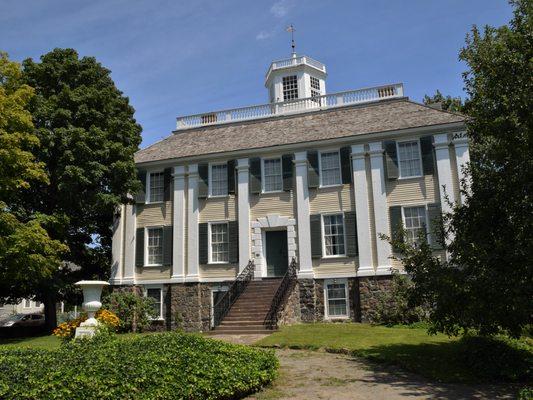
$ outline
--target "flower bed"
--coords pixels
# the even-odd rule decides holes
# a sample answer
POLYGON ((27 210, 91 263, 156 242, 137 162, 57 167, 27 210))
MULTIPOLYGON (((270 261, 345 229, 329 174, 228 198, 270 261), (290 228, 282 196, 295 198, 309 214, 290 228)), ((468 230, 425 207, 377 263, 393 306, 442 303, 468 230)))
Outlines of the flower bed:
POLYGON ((276 376, 278 362, 273 352, 256 349, 204 338, 198 335, 175 333, 139 335, 127 338, 96 338, 92 340, 78 340, 65 344, 56 350, 42 350, 20 349, 0 350, 0 399, 67 399, 71 400, 116 399, 236 399, 254 391, 269 382, 276 376))

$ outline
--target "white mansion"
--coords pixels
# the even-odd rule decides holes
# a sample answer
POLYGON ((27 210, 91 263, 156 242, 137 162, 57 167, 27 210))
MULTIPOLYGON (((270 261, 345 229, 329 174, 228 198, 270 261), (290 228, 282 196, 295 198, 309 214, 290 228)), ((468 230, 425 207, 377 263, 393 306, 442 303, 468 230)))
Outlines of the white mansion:
MULTIPOLYGON (((168 137, 136 153, 135 160, 144 189, 135 195, 135 204, 124 205, 114 225, 112 284, 119 290, 135 290, 155 299, 162 327, 181 326, 188 330, 207 330, 214 326, 221 331, 252 332, 274 327, 280 323, 348 318, 355 320, 365 320, 378 292, 388 288, 392 267, 400 268, 389 243, 379 238, 380 234, 391 235, 403 224, 412 241, 448 204, 445 197, 461 202, 459 186, 463 165, 469 157, 463 117, 414 102, 405 97, 402 83, 326 94, 326 66, 311 57, 294 55, 290 58, 273 62, 267 71, 265 85, 269 92, 269 104, 178 117, 176 130, 168 137)), ((442 257, 446 256, 429 232, 428 239, 442 257)))

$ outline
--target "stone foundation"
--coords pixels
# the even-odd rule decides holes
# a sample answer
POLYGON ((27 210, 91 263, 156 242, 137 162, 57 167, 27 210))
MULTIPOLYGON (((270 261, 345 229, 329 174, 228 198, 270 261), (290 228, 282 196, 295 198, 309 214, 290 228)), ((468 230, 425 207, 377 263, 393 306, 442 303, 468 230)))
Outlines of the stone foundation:
POLYGON ((391 290, 392 280, 392 276, 378 276, 374 277, 364 277, 358 278, 359 282, 358 288, 359 294, 359 315, 358 320, 361 322, 371 322, 370 314, 373 309, 375 309, 381 295, 385 292, 391 290))

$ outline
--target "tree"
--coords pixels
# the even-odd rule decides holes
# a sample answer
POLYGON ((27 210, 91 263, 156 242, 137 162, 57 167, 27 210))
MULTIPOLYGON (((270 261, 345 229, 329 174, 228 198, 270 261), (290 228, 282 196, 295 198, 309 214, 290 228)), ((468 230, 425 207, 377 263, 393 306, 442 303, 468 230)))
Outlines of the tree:
POLYGON ((463 112, 464 105, 461 98, 459 97, 454 98, 449 95, 445 97, 438 89, 435 94, 432 96, 425 95, 423 101, 424 105, 430 105, 434 104, 436 105, 440 105, 441 109, 446 111, 455 112, 463 112))
POLYGON ((503 331, 518 337, 524 327, 532 322, 533 308, 533 268, 531 262, 533 251, 533 209, 532 194, 533 174, 532 149, 533 111, 532 106, 533 78, 533 40, 532 1, 518 0, 510 2, 514 7, 514 16, 509 25, 498 28, 486 27, 482 33, 477 27, 473 28, 459 57, 468 64, 469 69, 464 75, 467 93, 466 112, 469 117, 467 127, 470 143, 471 161, 466 170, 471 179, 462 182, 463 193, 466 197, 465 205, 455 205, 452 214, 444 215, 444 228, 443 237, 449 239, 446 246, 450 261, 444 262, 433 256, 430 247, 426 244, 415 247, 396 241, 395 245, 402 246, 407 273, 411 273, 415 288, 411 294, 412 305, 428 303, 432 305, 430 318, 433 324, 432 330, 455 335, 473 329, 486 336, 503 331))
POLYGON ((28 189, 35 184, 47 184, 47 177, 44 170, 44 165, 36 160, 32 152, 39 146, 39 141, 34 132, 31 115, 27 109, 28 104, 34 95, 34 90, 29 86, 22 83, 22 73, 19 64, 9 60, 7 54, 0 52, 0 290, 2 302, 18 302, 23 296, 33 296, 38 281, 49 278, 59 267, 62 253, 67 249, 59 242, 51 239, 42 225, 45 219, 43 215, 35 214, 26 215, 17 202, 20 190, 28 189))
POLYGON ((37 160, 43 164, 49 184, 42 183, 27 189, 22 202, 31 213, 40 213, 50 216, 46 227, 51 237, 65 243, 69 250, 63 260, 82 267, 77 271, 63 269, 50 279, 43 281, 37 295, 44 303, 48 326, 55 326, 55 302, 67 294, 74 280, 95 278, 106 279, 109 273, 113 215, 118 205, 129 201, 127 193, 134 193, 139 185, 133 158, 141 141, 141 128, 134 119, 134 109, 129 105, 129 101, 116 87, 108 71, 92 57, 80 58, 74 49, 56 49, 41 57, 41 63, 28 59, 23 62, 23 76, 27 84, 35 88, 35 96, 31 103, 31 108, 36 134, 42 144, 35 153, 37 160))

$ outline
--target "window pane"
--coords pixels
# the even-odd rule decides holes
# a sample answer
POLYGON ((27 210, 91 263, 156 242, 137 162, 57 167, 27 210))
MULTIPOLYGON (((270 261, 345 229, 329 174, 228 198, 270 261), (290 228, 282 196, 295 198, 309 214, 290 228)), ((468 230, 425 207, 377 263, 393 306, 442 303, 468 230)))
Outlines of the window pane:
POLYGON ((327 284, 327 293, 328 315, 331 316, 347 316, 347 310, 346 287, 346 283, 335 283, 333 284, 327 284))
POLYGON ((154 300, 153 307, 156 317, 160 318, 162 317, 161 312, 161 289, 159 288, 149 288, 151 289, 147 289, 147 297, 149 297, 153 299, 154 300))
POLYGON ((228 227, 227 223, 221 223, 217 224, 211 224, 211 262, 229 262, 229 248, 228 227))
POLYGON ((398 144, 399 154, 400 173, 401 177, 406 177, 417 176, 421 175, 421 162, 420 157, 419 146, 418 141, 411 141, 409 142, 402 142, 398 144))
POLYGON ((321 153, 321 169, 320 173, 322 186, 326 186, 335 185, 341 184, 341 178, 340 163, 339 152, 330 152, 328 153, 321 153))
POLYGON ((150 195, 149 202, 159 202, 163 201, 164 197, 164 173, 160 172, 155 173, 150 173, 150 195))
POLYGON ((336 215, 327 215, 323 216, 324 230, 324 237, 325 249, 326 255, 345 255, 344 235, 343 216, 341 213, 336 215))
POLYGON ((224 196, 228 194, 227 181, 227 164, 222 164, 218 165, 211 165, 211 195, 216 196, 224 196))
POLYGON ((264 173, 264 192, 278 191, 282 191, 282 174, 281 159, 266 159, 263 161, 264 173))
POLYGON ((147 233, 148 233, 147 251, 148 255, 148 265, 158 265, 162 264, 163 258, 163 228, 149 228, 147 233))
POLYGON ((419 236, 423 231, 425 234, 426 220, 426 214, 425 207, 421 206, 419 207, 407 207, 403 208, 404 218, 404 222, 407 238, 408 241, 412 243, 419 243, 419 236))
POLYGON ((283 77, 282 81, 283 85, 283 93, 284 101, 290 100, 299 98, 298 97, 298 91, 297 76, 286 76, 288 77, 283 77))

